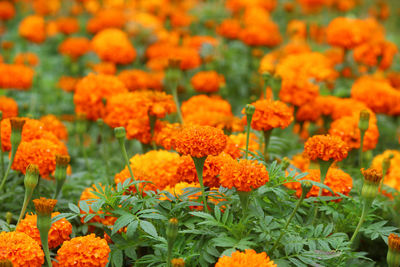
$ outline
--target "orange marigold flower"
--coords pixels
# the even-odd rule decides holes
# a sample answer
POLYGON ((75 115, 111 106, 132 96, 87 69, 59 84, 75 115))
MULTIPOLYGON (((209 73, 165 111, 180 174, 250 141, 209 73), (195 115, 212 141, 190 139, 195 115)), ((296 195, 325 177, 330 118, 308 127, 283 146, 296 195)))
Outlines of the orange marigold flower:
POLYGON ((191 84, 195 90, 201 93, 214 93, 218 91, 220 87, 224 85, 225 84, 225 80, 224 76, 219 74, 215 71, 203 71, 196 73, 191 79, 191 84))
MULTIPOLYGON (((284 128, 288 127, 293 120, 293 110, 284 103, 280 101, 274 101, 267 99, 263 99, 252 103, 255 108, 255 112, 252 119, 251 126, 254 130, 267 131, 276 128, 284 128)), ((246 118, 243 116, 243 122, 246 122, 246 118)), ((245 114, 245 110, 243 109, 241 114, 245 114)))
POLYGON ((305 170, 309 169, 310 165, 310 159, 309 159, 305 157, 304 158, 304 154, 298 154, 293 156, 291 161, 289 162, 293 165, 300 170, 304 172, 305 172, 305 170))
POLYGON ((18 53, 14 59, 14 63, 17 64, 26 65, 34 67, 35 66, 39 63, 39 59, 37 55, 33 53, 29 52, 25 52, 27 53, 18 53))
POLYGON ((226 19, 222 21, 222 22, 217 28, 216 30, 218 34, 226 38, 233 39, 237 39, 240 31, 241 29, 240 21, 235 19, 226 19))
POLYGON ((95 73, 109 75, 113 75, 116 73, 117 69, 115 64, 111 62, 102 62, 95 64, 91 64, 90 67, 95 73))
POLYGON ((384 184, 400 191, 400 181, 398 177, 399 177, 400 173, 400 151, 396 150, 386 150, 381 154, 377 155, 372 161, 371 166, 381 172, 382 172, 382 164, 385 159, 389 158, 389 156, 393 156, 393 157, 390 161, 390 165, 384 178, 384 184))
POLYGON ((328 0, 297 0, 297 2, 301 5, 302 9, 305 13, 311 13, 320 11, 320 9, 324 6, 328 5, 330 1, 328 0))
POLYGON ((79 31, 79 23, 77 19, 73 17, 61 17, 56 20, 56 22, 58 31, 64 34, 68 35, 79 31))
POLYGON ((125 85, 130 91, 135 91, 144 89, 161 90, 163 86, 162 83, 163 74, 152 73, 146 72, 142 70, 124 70, 119 73, 118 77, 125 85))
POLYGON ((324 115, 329 115, 335 120, 345 116, 351 116, 357 113, 357 114, 362 110, 369 110, 366 104, 357 100, 350 98, 338 98, 331 96, 327 96, 329 97, 322 97, 318 99, 319 105, 323 105, 322 107, 323 109, 326 105, 330 106, 328 108, 330 113, 324 113, 324 115), (331 103, 326 103, 331 100, 331 103))
POLYGON ((318 159, 326 161, 332 160, 336 161, 340 161, 347 157, 348 152, 348 148, 345 142, 340 139, 340 138, 336 136, 326 135, 315 135, 307 140, 304 147, 304 151, 307 156, 312 160, 316 160, 318 159))
MULTIPOLYGON (((339 169, 331 167, 333 168, 329 168, 328 172, 325 179, 324 184, 331 188, 335 195, 335 196, 339 196, 338 192, 345 195, 349 195, 353 185, 353 181, 350 175, 346 173, 339 169)), ((299 180, 310 180, 320 182, 320 170, 315 169, 303 170, 309 174, 304 177, 299 180)), ((296 190, 296 196, 300 197, 302 193, 301 184, 298 182, 291 182, 284 185, 290 189, 296 190)), ((306 197, 317 197, 319 193, 319 187, 313 186, 309 192, 306 197)), ((322 196, 332 196, 332 193, 326 189, 322 189, 322 196)))
POLYGON ((373 41, 366 43, 360 45, 355 48, 353 52, 353 57, 356 62, 364 64, 371 67, 376 66, 380 69, 384 70, 388 69, 391 65, 394 57, 398 50, 396 44, 391 42, 382 40, 373 41))
POLYGON ((218 96, 212 96, 210 97, 206 95, 196 95, 187 100, 182 103, 181 108, 183 116, 185 117, 190 114, 196 113, 202 111, 216 112, 221 113, 228 116, 232 116, 232 112, 230 103, 218 96))
POLYGON ((110 252, 111 251, 108 245, 106 240, 95 236, 94 234, 89 234, 91 235, 76 237, 69 241, 65 241, 57 252, 56 260, 58 261, 57 266, 60 267, 85 266, 90 267, 104 267, 107 265, 110 252))
POLYGON ((65 146, 58 145, 51 141, 44 139, 36 139, 29 142, 22 141, 19 146, 12 165, 12 169, 19 171, 25 174, 26 168, 29 164, 36 164, 39 168, 40 175, 44 178, 48 178, 50 174, 54 172, 56 166, 56 162, 55 158, 57 154, 65 154, 65 146))
POLYGON ((319 94, 319 86, 311 82, 310 82, 309 78, 305 78, 301 76, 294 80, 288 79, 282 79, 281 91, 280 89, 279 94, 279 98, 283 101, 291 104, 295 106, 301 107, 306 104, 314 100, 319 94))
POLYGON ((46 15, 55 15, 59 10, 61 6, 61 1, 59 0, 34 0, 33 3, 33 7, 35 11, 37 14, 45 16, 46 15))
POLYGON ((0 20, 4 20, 4 21, 12 19, 15 15, 15 9, 14 5, 10 2, 6 1, 1 1, 0 4, 0 20))
POLYGON ((214 46, 214 47, 218 45, 218 40, 211 36, 201 36, 197 35, 199 36, 186 36, 183 40, 182 42, 184 47, 187 47, 194 48, 199 51, 203 46, 207 44, 208 45, 214 46))
MULTIPOLYGON (((191 183, 184 182, 180 182, 172 186, 167 186, 162 190, 165 191, 166 191, 170 193, 177 198, 180 198, 181 194, 182 195, 190 189, 188 188, 200 188, 200 184, 195 182, 191 183)), ((188 197, 189 199, 193 200, 197 199, 200 195, 200 191, 199 193, 197 193, 188 197)), ((169 200, 168 196, 165 194, 161 194, 160 196, 160 200, 169 200)))
POLYGON ((46 37, 45 22, 43 17, 36 15, 32 15, 25 17, 21 22, 19 26, 19 32, 20 36, 32 42, 37 43, 42 43, 45 39, 46 37))
POLYGON ((167 150, 171 150, 173 147, 174 140, 179 132, 181 128, 181 125, 177 123, 169 124, 171 123, 161 122, 160 124, 160 128, 155 130, 154 135, 154 140, 156 144, 163 147, 167 150))
POLYGON ((40 120, 44 125, 44 129, 47 131, 51 132, 58 138, 62 140, 67 140, 68 138, 68 132, 66 126, 55 116, 50 114, 40 118, 40 120))
POLYGON ((207 126, 210 126, 224 130, 228 132, 238 132, 243 131, 243 125, 241 119, 238 118, 232 115, 227 115, 219 112, 203 110, 199 110, 199 111, 188 114, 183 117, 186 124, 191 124, 207 126))
POLYGON ((87 30, 91 33, 96 33, 108 28, 122 28, 126 22, 126 17, 124 13, 120 10, 116 9, 106 9, 99 11, 96 15, 96 16, 90 19, 87 24, 87 30))
POLYGON ((72 58, 72 59, 76 59, 80 57, 89 52, 91 48, 91 44, 89 40, 87 38, 83 37, 72 37, 65 39, 60 45, 58 49, 61 54, 66 55, 72 58))
MULTIPOLYGON (((330 126, 329 133, 331 135, 340 137, 347 145, 351 149, 358 149, 360 146, 360 131, 358 126, 359 120, 359 116, 356 112, 356 114, 352 116, 345 116, 332 122, 330 126)), ((376 119, 373 114, 369 122, 369 127, 364 136, 363 147, 363 151, 374 149, 378 143, 379 133, 376 119)))
MULTIPOLYGON (((180 158, 178 154, 174 152, 170 152, 162 150, 154 150, 146 153, 147 154, 133 156, 130 160, 130 165, 132 169, 134 177, 137 180, 153 182, 150 184, 145 184, 141 183, 139 187, 145 187, 145 190, 161 190, 167 186, 173 186, 179 182, 176 173, 178 168, 179 158, 180 158)), ((126 179, 131 177, 131 176, 127 167, 115 176, 115 183, 123 183, 126 179)), ((131 190, 135 192, 135 187, 132 186, 131 190)))
POLYGON ((200 158, 205 157, 211 155, 215 156, 222 152, 226 148, 227 139, 222 130, 213 127, 207 126, 202 126, 192 125, 183 128, 177 135, 176 139, 174 143, 174 147, 176 151, 184 155, 189 155, 193 157, 200 158))
POLYGON ((2 118, 4 119, 18 116, 18 106, 15 100, 11 98, 5 96, 1 96, 0 99, 0 110, 2 113, 2 118))
MULTIPOLYGON (((55 248, 62 244, 65 240, 69 240, 72 232, 72 227, 71 223, 64 218, 63 218, 52 224, 49 233, 48 241, 50 249, 55 248)), ((40 235, 39 231, 37 227, 37 215, 31 214, 32 215, 27 214, 24 219, 19 222, 16 228, 16 232, 22 232, 28 235, 32 238, 39 244, 41 245, 40 235)), ((58 212, 53 212, 51 215, 52 218, 61 213, 58 212)))
POLYGON ((14 267, 26 267, 24 266, 41 267, 44 263, 44 254, 41 248, 37 242, 33 239, 24 233, 16 232, 0 232, 0 260, 7 259, 11 261, 14 267))
POLYGON ((79 82, 79 78, 72 77, 68 76, 61 76, 57 84, 57 86, 63 90, 63 91, 70 92, 74 92, 77 84, 79 82))
POLYGON ((107 100, 110 96, 118 94, 127 92, 127 90, 122 82, 117 78, 113 76, 98 74, 90 74, 84 78, 76 85, 76 89, 74 95, 74 99, 75 109, 76 113, 85 113, 87 118, 91 120, 96 120, 104 116, 105 108, 103 101, 103 99, 107 100))
POLYGON ((241 30, 240 29, 239 35, 239 39, 242 40, 246 44, 250 46, 265 46, 272 47, 277 45, 281 43, 282 39, 278 26, 272 21, 268 22, 270 23, 259 25, 256 24, 247 26, 241 30))
POLYGON ((242 191, 247 192, 256 189, 265 184, 269 181, 269 176, 265 166, 262 164, 255 161, 242 159, 238 161, 233 159, 225 160, 225 164, 221 168, 220 174, 219 176, 220 184, 224 187, 230 188, 235 187, 237 191, 242 191))
POLYGON ((220 267, 241 266, 246 266, 269 267, 277 267, 277 265, 269 258, 265 252, 258 253, 251 249, 247 249, 243 252, 237 251, 233 252, 231 256, 224 256, 218 259, 218 261, 214 267, 220 267))
POLYGON ((99 57, 102 61, 108 61, 112 62, 116 64, 126 64, 130 63, 134 61, 136 57, 136 51, 125 32, 119 29, 113 28, 103 30, 95 35, 91 42, 93 50, 99 57))
POLYGON ((42 197, 38 198, 40 199, 34 199, 33 201, 35 208, 37 214, 42 215, 48 215, 50 216, 53 211, 54 208, 58 201, 55 199, 49 199, 42 197))
POLYGON ((7 89, 18 89, 25 90, 29 89, 32 85, 34 73, 33 69, 29 67, 23 65, 11 64, 4 64, 0 63, 0 88, 7 89))
MULTIPOLYGON (((245 152, 244 151, 246 147, 246 140, 247 136, 246 133, 240 133, 236 135, 230 135, 228 139, 227 140, 227 145, 224 151, 224 152, 228 154, 233 158, 237 159, 243 156, 245 152)), ((259 150, 260 150, 260 146, 258 141, 258 137, 253 133, 250 133, 249 142, 249 151, 255 153, 259 150)))
MULTIPOLYGON (((91 204, 100 198, 92 192, 96 192, 99 193, 99 189, 94 185, 92 185, 92 186, 85 189, 82 193, 80 197, 79 203, 79 207, 81 201, 85 201, 89 206, 89 213, 87 214, 92 214, 94 213, 92 209, 91 208, 91 204)), ((105 215, 103 219, 100 215, 96 215, 87 223, 99 223, 108 226, 114 225, 114 224, 117 219, 116 217, 109 216, 105 215)), ((102 214, 104 213, 101 209, 96 213, 98 214, 102 214)), ((81 209, 81 214, 86 214, 86 212, 81 209)), ((81 217, 81 222, 83 223, 85 217, 81 217)), ((104 191, 105 187, 100 184, 100 185, 104 191)))

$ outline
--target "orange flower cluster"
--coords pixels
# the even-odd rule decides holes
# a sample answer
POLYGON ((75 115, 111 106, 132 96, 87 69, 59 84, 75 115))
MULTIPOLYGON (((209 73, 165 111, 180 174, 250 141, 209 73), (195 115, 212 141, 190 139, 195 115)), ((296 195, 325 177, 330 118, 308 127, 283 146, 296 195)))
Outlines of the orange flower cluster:
POLYGON ((237 251, 233 252, 231 256, 224 256, 218 259, 218 261, 214 267, 234 267, 247 266, 270 267, 277 267, 277 265, 269 258, 265 252, 258 253, 251 249, 247 249, 243 252, 237 251))
POLYGON ((336 136, 324 135, 315 135, 307 140, 304 147, 304 152, 311 160, 315 160, 319 159, 325 161, 333 160, 336 161, 340 161, 347 157, 348 152, 348 148, 345 142, 343 142, 340 138, 336 136))
POLYGON ((56 260, 59 262, 54 266, 61 267, 83 266, 92 267, 104 267, 107 265, 110 252, 111 251, 108 245, 106 240, 95 236, 94 233, 86 236, 76 237, 69 241, 65 241, 57 252, 56 260))
MULTIPOLYGON (((330 126, 329 133, 331 135, 340 137, 346 144, 350 149, 356 149, 360 147, 360 137, 361 139, 360 131, 358 126, 359 120, 359 116, 356 112, 356 114, 352 116, 345 116, 332 122, 330 126)), ((363 151, 374 149, 378 143, 379 133, 377 125, 377 121, 373 113, 369 122, 369 127, 365 134, 363 144, 363 151)))
POLYGON ((400 151, 396 150, 385 150, 382 154, 376 155, 371 164, 371 167, 381 172, 382 172, 382 165, 383 161, 391 155, 394 157, 390 160, 390 166, 385 175, 384 180, 384 184, 398 190, 400 190, 400 181, 399 177, 400 173, 400 151))
POLYGON ((170 150, 173 148, 173 144, 177 134, 178 134, 181 128, 181 125, 177 123, 169 124, 171 123, 162 122, 159 124, 159 128, 155 130, 154 137, 153 141, 154 140, 156 144, 166 149, 166 150, 170 150))
POLYGON ((123 93, 127 92, 127 90, 122 82, 117 78, 113 76, 98 74, 90 74, 81 80, 80 80, 76 86, 76 89, 74 95, 75 113, 84 113, 87 119, 96 120, 104 116, 105 108, 103 101, 104 99, 107 101, 109 97, 116 94, 123 93))
POLYGON ((222 22, 217 28, 216 30, 218 34, 226 38, 231 39, 236 39, 239 37, 239 33, 241 29, 241 25, 239 20, 233 19, 226 19, 222 21, 222 22))
POLYGON ((79 23, 77 19, 72 17, 61 17, 56 20, 57 31, 62 33, 66 35, 70 35, 71 34, 79 31, 79 23))
POLYGON ((39 60, 38 56, 34 53, 28 52, 24 53, 19 53, 15 56, 14 61, 15 64, 25 65, 34 67, 34 66, 38 65, 39 61, 39 60))
POLYGON ((99 56, 101 60, 105 61, 109 61, 118 64, 126 64, 130 63, 134 61, 136 57, 136 51, 125 32, 121 30, 114 28, 110 28, 101 31, 94 36, 91 43, 93 51, 99 56))
POLYGON ((1 96, 0 99, 0 110, 2 113, 2 117, 3 119, 7 118, 14 117, 18 116, 18 106, 15 100, 14 99, 3 96, 1 96))
MULTIPOLYGON (((189 188, 200 188, 200 184, 198 183, 194 183, 180 182, 172 186, 167 186, 162 190, 165 191, 166 191, 170 193, 177 198, 180 198, 184 193, 188 191, 189 188)), ((189 199, 194 200, 198 199, 199 195, 200 197, 200 191, 199 193, 189 196, 189 199)), ((163 194, 162 196, 161 194, 160 200, 171 200, 166 196, 168 195, 163 194)))
POLYGON ((219 74, 215 71, 203 71, 195 74, 191 79, 191 84, 196 91, 202 93, 213 93, 218 92, 219 88, 225 84, 225 79, 223 75, 219 74))
POLYGON ((68 76, 61 76, 57 84, 57 86, 61 89, 66 92, 74 92, 76 86, 80 79, 68 76))
POLYGON ((87 38, 83 37, 72 37, 65 39, 60 45, 58 49, 61 54, 66 55, 72 58, 72 59, 76 59, 80 57, 89 52, 91 48, 91 44, 89 40, 87 38))
POLYGON ((377 113, 382 113, 390 115, 396 115, 400 114, 400 92, 394 89, 387 80, 368 76, 364 76, 355 81, 351 89, 351 96, 355 99, 364 103, 372 110, 377 113))
POLYGON ((133 70, 124 70, 119 73, 118 77, 125 85, 129 91, 134 91, 147 89, 156 90, 162 90, 163 88, 162 81, 163 77, 163 73, 152 73, 141 70, 131 69, 133 70))
MULTIPOLYGON (((251 103, 255 108, 255 112, 252 119, 251 123, 251 127, 255 130, 263 131, 267 131, 276 128, 284 128, 288 127, 293 120, 293 113, 291 108, 290 108, 284 103, 280 101, 273 101, 268 99, 264 99, 251 103)), ((246 117, 243 117, 243 122, 246 122, 246 117)), ((241 114, 245 114, 245 110, 243 109, 241 114)))
POLYGON ((48 131, 54 134, 58 139, 63 140, 67 140, 68 138, 68 132, 66 126, 55 116, 51 114, 41 117, 39 121, 43 123, 44 125, 44 130, 48 131))
POLYGON ((105 9, 101 10, 92 18, 88 21, 87 26, 87 31, 94 34, 108 28, 122 28, 126 22, 126 18, 125 14, 121 10, 112 8, 108 9, 105 9))
POLYGON ((0 88, 7 89, 17 89, 26 90, 30 88, 32 84, 34 73, 33 69, 29 67, 23 65, 15 64, 6 64, 0 63, 0 88))
POLYGON ((247 192, 256 189, 261 186, 262 186, 268 182, 269 176, 265 166, 257 161, 241 159, 242 160, 237 161, 233 159, 228 159, 222 167, 219 177, 221 185, 230 189, 234 187, 239 191, 247 192))
MULTIPOLYGON (((99 191, 95 185, 92 185, 92 186, 85 189, 82 193, 80 197, 79 204, 81 201, 85 201, 89 206, 89 214, 90 214, 94 213, 90 206, 95 200, 99 198, 99 197, 92 192, 99 192, 99 191)), ((102 217, 96 215, 87 223, 100 223, 106 226, 110 226, 114 224, 117 219, 116 217, 109 216, 105 215, 103 219, 102 217)), ((81 217, 81 222, 83 223, 85 217, 81 217)), ((86 214, 82 209, 81 210, 81 214, 86 214)), ((103 213, 100 209, 97 213, 103 213)), ((104 191, 104 186, 102 186, 102 187, 104 191)))
POLYGON ((115 64, 111 62, 99 62, 101 63, 93 64, 89 64, 89 66, 95 73, 100 74, 111 75, 115 75, 117 69, 115 64))
MULTIPOLYGON (((339 169, 333 167, 329 169, 325 179, 324 184, 331 188, 335 195, 335 196, 339 196, 339 194, 349 195, 353 185, 353 181, 350 175, 346 173, 339 169)), ((309 174, 299 180, 310 180, 320 182, 320 171, 315 169, 304 170, 309 174)), ((302 193, 301 185, 300 182, 292 182, 284 184, 288 189, 296 190, 296 196, 300 197, 302 193)), ((313 186, 309 192, 306 197, 317 197, 319 193, 319 187, 313 186)), ((326 189, 322 189, 322 196, 332 196, 332 193, 326 189)))
POLYGON ((398 51, 397 46, 393 43, 388 41, 380 40, 374 40, 367 43, 362 44, 356 47, 353 52, 353 57, 356 62, 363 64, 370 67, 377 66, 381 69, 384 70, 388 69, 391 65, 394 57, 398 51))
MULTIPOLYGON (((63 218, 52 224, 49 233, 48 240, 49 248, 52 249, 57 247, 62 244, 65 240, 69 240, 72 232, 72 227, 71 223, 64 218, 63 218)), ((16 228, 16 232, 21 232, 26 234, 36 241, 37 243, 41 245, 40 235, 39 231, 37 227, 37 215, 30 214, 32 215, 27 214, 24 219, 19 222, 16 228)), ((52 218, 61 213, 58 212, 53 212, 51 215, 52 218)))
POLYGON ((7 259, 11 261, 14 267, 24 267, 28 266, 37 267, 41 267, 44 262, 44 254, 38 243, 33 239, 25 233, 17 232, 0 232, 0 260, 7 259))
POLYGON ((200 158, 205 157, 211 155, 216 156, 222 152, 226 148, 227 139, 222 130, 213 127, 207 126, 203 126, 192 125, 185 127, 178 133, 174 143, 175 150, 181 154, 185 155, 189 155, 193 157, 200 158))
MULTIPOLYGON (((237 159, 243 156, 245 152, 244 151, 246 147, 246 133, 241 133, 234 135, 230 135, 228 139, 227 140, 227 145, 224 151, 224 152, 228 154, 233 158, 237 159)), ((249 142, 249 151, 255 153, 260 150, 260 146, 258 141, 258 137, 253 133, 250 133, 249 142)))
POLYGON ((21 22, 19 26, 19 32, 20 36, 34 43, 41 43, 45 40, 46 36, 45 22, 43 17, 36 15, 32 15, 24 18, 21 22))
POLYGON ((15 9, 14 5, 10 2, 6 1, 1 1, 0 4, 0 20, 2 20, 4 21, 12 19, 15 15, 15 9))

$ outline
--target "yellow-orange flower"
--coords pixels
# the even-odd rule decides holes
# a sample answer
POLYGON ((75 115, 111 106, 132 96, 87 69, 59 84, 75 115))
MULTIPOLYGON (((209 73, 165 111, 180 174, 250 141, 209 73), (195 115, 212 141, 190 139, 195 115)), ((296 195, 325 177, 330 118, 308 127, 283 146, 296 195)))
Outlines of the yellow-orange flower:
POLYGON ((3 119, 7 118, 14 117, 18 116, 18 106, 15 100, 11 98, 9 98, 5 96, 1 96, 0 99, 0 110, 2 113, 2 117, 3 119))
POLYGON ((135 60, 136 56, 136 51, 125 32, 119 29, 113 28, 109 28, 111 29, 106 29, 96 34, 92 40, 92 47, 94 52, 99 56, 101 60, 105 61, 109 61, 118 64, 126 64, 130 63, 135 60))
POLYGON ((348 151, 348 147, 345 142, 340 139, 340 138, 336 136, 326 135, 315 135, 307 140, 304 147, 304 152, 311 160, 315 160, 319 159, 325 161, 333 160, 336 161, 340 161, 347 157, 348 151))
POLYGON ((96 33, 108 28, 122 28, 124 25, 126 21, 126 17, 124 13, 120 10, 118 9, 103 9, 105 10, 100 10, 95 16, 88 21, 87 26, 87 30, 91 33, 96 33))
POLYGON ((61 17, 56 20, 57 30, 62 33, 68 35, 79 31, 79 23, 77 19, 78 18, 70 17, 61 17))
POLYGON ((191 126, 184 127, 177 135, 174 145, 175 150, 180 153, 185 155, 189 155, 193 157, 200 158, 205 157, 211 155, 215 156, 222 152, 226 148, 227 139, 222 130, 212 127, 208 126, 204 126, 190 125, 191 126))
POLYGON ((162 90, 163 86, 162 83, 163 73, 152 73, 146 72, 142 70, 138 70, 134 69, 135 70, 124 70, 119 73, 118 77, 125 85, 129 91, 133 91, 147 89, 158 90, 162 90))
POLYGON ((0 20, 7 20, 12 19, 15 15, 15 9, 14 5, 10 2, 6 1, 1 1, 0 4, 0 20))
POLYGON ((0 88, 7 89, 19 89, 26 90, 30 88, 32 84, 34 73, 33 69, 27 66, 16 64, 6 64, 0 63, 0 88))
POLYGON ((277 45, 281 43, 282 39, 281 35, 279 31, 279 27, 273 21, 269 21, 271 22, 258 25, 256 24, 250 25, 242 29, 239 33, 239 39, 243 41, 246 44, 250 46, 265 46, 272 47, 277 45))
POLYGON ((76 89, 74 95, 74 99, 75 109, 76 113, 84 113, 88 119, 92 120, 96 120, 104 116, 105 108, 103 101, 103 99, 108 100, 109 97, 118 94, 127 92, 127 90, 122 82, 117 78, 113 76, 98 74, 90 74, 84 78, 76 85, 76 89))
MULTIPOLYGON (((63 218, 52 224, 49 232, 48 241, 49 247, 50 249, 55 248, 62 244, 65 240, 69 240, 72 232, 72 227, 71 223, 64 218, 63 218)), ((24 219, 19 222, 16 228, 16 232, 22 232, 28 235, 32 238, 39 244, 41 244, 40 235, 39 231, 37 227, 37 215, 27 214, 24 219)), ((58 212, 53 212, 51 215, 52 219, 55 216, 61 214, 58 212)))
POLYGON ((154 133, 154 140, 156 144, 163 147, 167 150, 171 150, 173 147, 174 140, 179 132, 181 128, 181 125, 177 123, 170 124, 170 123, 161 122, 159 129, 157 129, 154 133))
POLYGON ((218 259, 218 261, 214 267, 227 267, 242 266, 273 267, 277 267, 277 265, 269 258, 265 252, 258 253, 251 249, 247 249, 243 252, 237 251, 233 252, 231 256, 224 256, 218 259))
POLYGON ((51 114, 50 114, 40 118, 40 123, 41 121, 44 125, 44 129, 47 131, 51 132, 58 138, 62 140, 67 140, 68 138, 68 132, 66 126, 55 116, 51 114))
POLYGON ((91 48, 91 44, 89 40, 87 38, 83 37, 71 37, 66 39, 60 44, 60 45, 58 49, 61 54, 66 55, 74 59, 76 59, 80 57, 89 52, 91 48))
POLYGON ((239 32, 241 29, 240 21, 239 21, 235 19, 226 19, 222 21, 222 22, 217 28, 216 30, 218 34, 226 38, 233 39, 237 39, 238 37, 239 32))
POLYGON ((202 111, 213 112, 217 112, 227 116, 232 116, 231 106, 229 102, 225 100, 218 96, 212 96, 210 97, 206 95, 196 95, 187 100, 182 103, 181 108, 184 119, 188 115, 202 111))
POLYGON ((214 93, 218 91, 221 86, 225 84, 225 80, 224 76, 219 74, 215 71, 202 71, 194 75, 191 79, 191 84, 196 91, 203 93, 214 93))
POLYGON ((43 17, 36 15, 32 15, 25 17, 21 22, 19 26, 19 33, 23 38, 27 39, 32 42, 37 43, 41 43, 45 40, 46 36, 45 26, 45 22, 43 17))
POLYGON ((74 92, 77 84, 79 82, 79 78, 72 77, 68 76, 61 76, 57 84, 57 86, 61 89, 66 92, 74 92))
POLYGON ((16 64, 26 65, 34 67, 35 66, 39 63, 39 59, 37 55, 35 53, 27 52, 25 53, 19 53, 15 56, 14 61, 15 65, 16 64))
POLYGON ((11 261, 14 267, 24 267, 28 266, 33 267, 41 267, 44 262, 44 254, 38 243, 33 239, 24 233, 16 232, 0 232, 0 260, 7 259, 11 261))
MULTIPOLYGON (((251 127, 256 130, 265 131, 270 130, 276 128, 284 128, 288 127, 293 120, 293 110, 284 103, 280 101, 273 101, 268 99, 264 99, 251 103, 255 108, 255 112, 252 119, 251 127)), ((245 122, 247 118, 243 117, 243 121, 245 122)), ((244 115, 245 111, 243 108, 242 112, 244 115)))
POLYGON ((95 236, 94 234, 89 234, 91 235, 76 237, 69 241, 65 241, 57 252, 56 260, 59 262, 55 266, 62 267, 82 266, 93 267, 104 267, 107 265, 110 252, 111 251, 108 245, 106 240, 95 236))
MULTIPOLYGON (((241 133, 234 135, 230 135, 228 139, 227 140, 227 145, 224 151, 224 152, 228 154, 233 158, 237 159, 243 156, 245 152, 244 151, 246 147, 246 140, 247 136, 246 133, 241 133)), ((253 133, 250 133, 249 142, 249 151, 255 153, 259 150, 260 150, 260 145, 259 145, 257 136, 253 133)))
POLYGON ((371 164, 371 166, 381 172, 382 172, 382 164, 385 159, 392 155, 393 157, 390 161, 390 166, 385 175, 384 182, 384 184, 400 191, 400 181, 399 177, 400 173, 400 151, 396 150, 385 150, 384 152, 376 156, 373 160, 371 164))
POLYGON ((376 66, 383 70, 387 69, 391 66, 393 59, 395 55, 398 51, 397 47, 394 43, 387 41, 381 40, 373 41, 366 43, 360 45, 355 48, 353 52, 353 57, 355 61, 366 65, 371 67, 376 66))

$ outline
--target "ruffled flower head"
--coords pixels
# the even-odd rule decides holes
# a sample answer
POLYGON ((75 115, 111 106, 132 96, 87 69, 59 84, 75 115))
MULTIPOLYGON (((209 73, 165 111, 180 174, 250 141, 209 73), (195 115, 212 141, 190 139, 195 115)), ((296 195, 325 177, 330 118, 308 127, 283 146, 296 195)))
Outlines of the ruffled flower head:
POLYGON ((304 147, 304 151, 307 156, 312 160, 317 160, 330 161, 328 160, 340 161, 347 157, 348 151, 348 147, 345 142, 340 139, 340 138, 336 136, 326 135, 315 135, 307 140, 304 147))
POLYGON ((3 119, 7 118, 16 117, 18 116, 18 106, 15 100, 11 98, 5 96, 1 96, 0 99, 0 110, 2 113, 2 117, 3 119))
POLYGON ((200 158, 212 155, 216 156, 224 150, 226 146, 227 140, 222 130, 213 127, 207 126, 203 126, 191 125, 183 128, 179 134, 178 132, 174 145, 175 150, 179 153, 185 155, 189 155, 193 157, 200 158))
POLYGON ((34 199, 33 202, 35 207, 36 213, 40 215, 43 214, 45 215, 48 214, 50 215, 52 212, 57 203, 57 200, 55 199, 47 199, 43 197, 42 197, 38 199, 34 199))
POLYGON ((277 265, 269 258, 265 252, 258 253, 251 249, 247 249, 243 252, 237 251, 233 252, 231 256, 224 256, 218 259, 218 261, 214 267, 240 267, 244 266, 271 267, 277 267, 277 265))
POLYGON ((15 15, 15 9, 14 5, 10 2, 6 1, 1 1, 0 4, 0 20, 4 20, 4 21, 12 19, 15 15))
POLYGON ((82 56, 90 51, 91 46, 90 42, 87 38, 81 37, 71 37, 66 39, 60 44, 60 45, 58 49, 61 54, 66 55, 72 58, 72 59, 76 59, 82 56))
POLYGON ((46 36, 45 21, 43 17, 41 16, 35 15, 31 15, 26 17, 21 21, 21 22, 19 26, 19 34, 24 38, 32 42, 37 43, 41 43, 45 40, 46 36))
POLYGON ((0 88, 7 89, 15 89, 26 90, 30 88, 32 84, 34 73, 33 69, 27 66, 22 65, 18 64, 6 64, 0 63, 0 88))
POLYGON ((191 84, 196 91, 202 93, 214 93, 218 91, 221 86, 225 83, 225 79, 223 75, 221 75, 214 71, 202 71, 204 72, 199 72, 192 77, 191 80, 191 84))

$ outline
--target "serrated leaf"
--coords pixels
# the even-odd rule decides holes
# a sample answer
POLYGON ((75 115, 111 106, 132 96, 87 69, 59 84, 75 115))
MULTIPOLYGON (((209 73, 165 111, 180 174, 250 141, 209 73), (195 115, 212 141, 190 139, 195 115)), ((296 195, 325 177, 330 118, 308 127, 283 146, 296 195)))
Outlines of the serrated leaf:
POLYGON ((112 252, 112 258, 111 260, 114 266, 117 267, 122 267, 123 263, 123 252, 120 250, 115 250, 113 254, 112 252))
POLYGON ((128 239, 132 239, 137 229, 138 225, 138 221, 136 220, 132 221, 127 227, 126 236, 127 234, 128 239))
POLYGON ((218 221, 222 220, 221 219, 221 214, 220 207, 216 205, 214 208, 214 213, 217 220, 218 221))
POLYGON ((126 214, 118 218, 114 224, 111 234, 113 235, 117 232, 122 228, 124 227, 134 220, 135 220, 135 216, 134 216, 131 214, 126 214))
POLYGON ((79 207, 72 203, 68 203, 68 205, 69 209, 75 213, 80 214, 80 210, 79 207))
POLYGON ((96 214, 89 214, 85 216, 84 219, 84 223, 87 223, 88 222, 96 216, 96 214))
POLYGON ((89 213, 90 209, 86 201, 84 200, 85 201, 80 201, 79 204, 80 209, 86 213, 89 213))
POLYGON ((197 212, 190 212, 190 214, 195 216, 198 217, 210 220, 214 220, 214 217, 211 215, 207 213, 203 212, 199 212, 195 211, 197 212))
POLYGON ((156 229, 153 224, 147 221, 143 221, 145 220, 141 221, 140 222, 140 226, 143 231, 154 237, 158 237, 158 235, 156 229))

